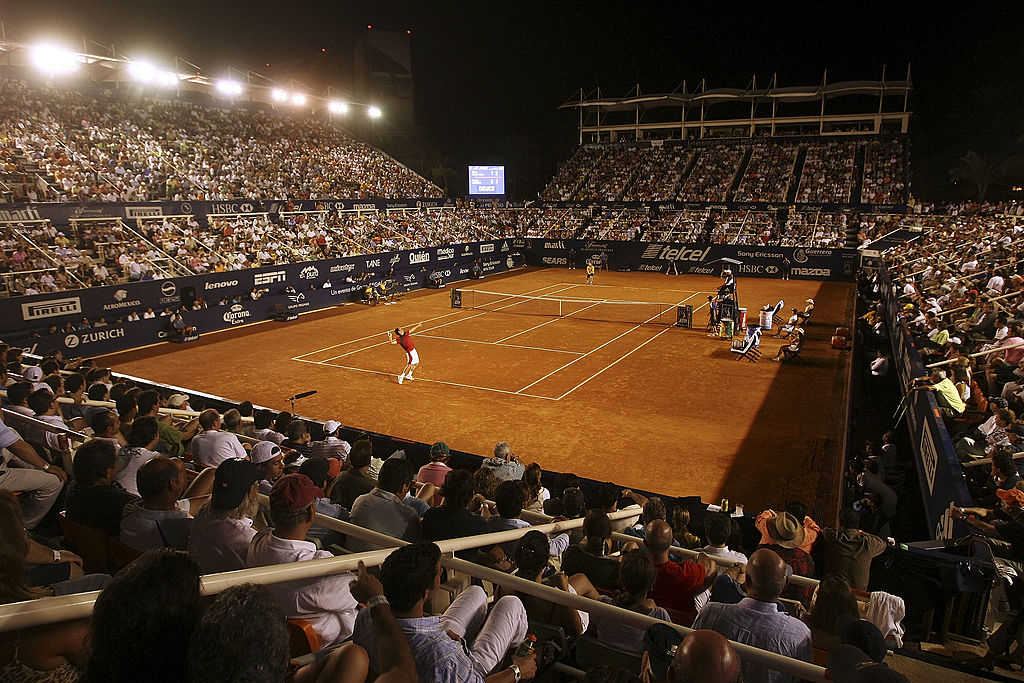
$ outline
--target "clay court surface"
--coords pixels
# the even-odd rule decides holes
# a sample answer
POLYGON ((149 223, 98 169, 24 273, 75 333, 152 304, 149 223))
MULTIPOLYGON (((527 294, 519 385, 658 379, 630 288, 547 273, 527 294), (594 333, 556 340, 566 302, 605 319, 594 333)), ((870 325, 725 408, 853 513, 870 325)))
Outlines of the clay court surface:
POLYGON ((126 374, 279 409, 289 409, 286 397, 315 388, 319 393, 296 403, 298 414, 427 443, 442 439, 458 450, 487 455, 496 441, 507 440, 524 462, 536 461, 546 468, 670 495, 697 495, 708 501, 726 497, 751 511, 799 497, 813 506, 822 476, 829 477, 846 383, 847 353, 829 347, 834 327, 849 323, 853 292, 852 284, 743 278, 738 282, 740 305, 750 309, 752 321, 762 306, 785 300, 784 316, 811 296, 817 301, 801 363, 770 362, 782 342, 765 335, 759 363, 738 360, 727 342, 706 336, 707 298, 722 283, 718 277, 598 272, 594 286, 586 286, 583 270, 526 269, 508 275, 457 284, 461 288, 587 301, 563 304, 561 318, 533 314, 557 304, 488 298, 494 311, 452 310, 448 290, 416 292, 397 304, 372 307, 356 304, 305 315, 290 323, 268 322, 204 336, 199 342, 183 347, 166 344, 110 356, 103 362, 126 374), (657 314, 658 308, 589 303, 598 299, 693 304, 694 330, 638 322, 657 314), (401 348, 387 343, 385 330, 423 323, 414 337, 422 361, 414 381, 399 385, 396 380, 405 363, 401 348), (614 317, 616 321, 590 320, 585 317, 614 317))

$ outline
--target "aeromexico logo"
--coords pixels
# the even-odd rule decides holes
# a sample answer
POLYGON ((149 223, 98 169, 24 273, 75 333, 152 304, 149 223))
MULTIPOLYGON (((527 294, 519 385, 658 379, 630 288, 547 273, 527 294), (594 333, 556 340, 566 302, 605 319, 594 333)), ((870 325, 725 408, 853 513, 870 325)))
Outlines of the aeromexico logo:
POLYGON ((119 289, 115 291, 113 298, 115 299, 115 303, 108 303, 103 305, 103 310, 107 311, 116 309, 137 307, 141 306, 141 300, 128 300, 128 292, 124 289, 119 289))

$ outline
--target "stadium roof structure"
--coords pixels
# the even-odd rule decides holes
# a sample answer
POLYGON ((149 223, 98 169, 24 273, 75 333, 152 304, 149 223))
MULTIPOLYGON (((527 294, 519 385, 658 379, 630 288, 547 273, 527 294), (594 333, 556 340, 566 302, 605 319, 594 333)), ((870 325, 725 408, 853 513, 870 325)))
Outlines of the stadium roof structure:
MULTIPOLYGON (((84 41, 82 51, 55 50, 55 56, 64 62, 48 75, 53 80, 77 79, 119 88, 133 85, 151 90, 152 94, 192 92, 218 99, 276 106, 275 90, 287 89, 303 96, 303 105, 291 104, 291 108, 328 111, 332 102, 343 101, 347 104, 369 109, 371 105, 359 102, 334 87, 328 87, 325 93, 313 94, 308 86, 294 80, 286 84, 277 84, 266 75, 250 70, 243 71, 229 67, 222 78, 214 77, 197 65, 180 57, 174 57, 173 66, 161 67, 131 58, 116 46, 107 46, 84 41), (236 82, 238 89, 226 90, 218 88, 226 81, 236 82), (136 68, 143 65, 148 79, 140 82, 136 68)), ((0 67, 27 69, 38 66, 35 62, 36 52, 40 46, 0 38, 0 67)))
POLYGON ((582 90, 560 105, 561 109, 575 108, 579 113, 580 143, 588 133, 598 140, 610 139, 614 141, 632 133, 635 139, 673 137, 704 137, 713 131, 748 129, 736 136, 777 135, 780 129, 808 133, 827 134, 875 134, 898 128, 898 132, 906 133, 910 115, 907 106, 912 87, 909 67, 903 80, 886 80, 884 68, 882 80, 860 80, 829 83, 826 71, 819 85, 778 87, 776 74, 767 87, 758 88, 755 75, 746 88, 707 88, 704 79, 696 90, 688 90, 685 81, 673 91, 666 93, 642 94, 638 84, 624 97, 604 97, 599 88, 586 95, 582 90), (837 99, 860 97, 862 104, 851 111, 827 113, 827 103, 837 99), (780 113, 779 108, 816 103, 815 111, 804 111, 796 115, 780 113), (710 107, 730 108, 730 114, 724 117, 711 115, 710 107), (736 115, 736 105, 749 106, 749 116, 736 115), (630 121, 622 115, 633 113, 630 121), (869 111, 866 100, 872 103, 869 111))

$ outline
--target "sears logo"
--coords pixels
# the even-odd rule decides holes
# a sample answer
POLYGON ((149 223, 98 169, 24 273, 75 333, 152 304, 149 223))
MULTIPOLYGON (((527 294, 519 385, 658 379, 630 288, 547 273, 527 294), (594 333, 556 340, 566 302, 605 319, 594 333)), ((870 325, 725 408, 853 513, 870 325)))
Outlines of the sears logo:
POLYGON ((217 282, 206 282, 204 286, 204 290, 218 289, 236 286, 240 283, 236 280, 227 280, 229 281, 217 282))
POLYGON ((300 272, 299 276, 303 279, 314 279, 318 277, 320 273, 316 267, 311 265, 304 268, 300 272))
POLYGON ((557 241, 555 242, 544 242, 543 247, 545 249, 564 250, 565 246, 563 241, 557 241))
POLYGON ((501 252, 506 252, 510 251, 510 249, 507 241, 505 241, 504 243, 503 241, 501 248, 501 252))
POLYGON ((436 251, 436 257, 438 261, 442 260, 453 259, 455 256, 455 249, 446 247, 447 248, 438 248, 436 251))
POLYGON ((173 297, 176 293, 176 285, 171 281, 164 281, 161 285, 161 294, 165 297, 173 297))
POLYGON ((491 243, 486 244, 480 244, 479 249, 480 254, 495 252, 495 245, 491 243))
POLYGON ((82 312, 80 297, 70 297, 61 299, 54 299, 46 301, 21 304, 23 315, 23 319, 27 321, 59 316, 77 314, 82 312))
POLYGON ((127 291, 123 289, 119 289, 115 291, 114 296, 115 301, 119 302, 124 301, 127 297, 127 291))
POLYGON ((805 263, 809 260, 806 251, 802 248, 798 248, 794 250, 793 259, 796 263, 805 263))
POLYGON ((791 269, 793 275, 814 277, 831 277, 831 269, 817 268, 805 268, 795 267, 791 269))
POLYGON ((163 215, 162 207, 126 207, 125 209, 127 218, 139 218, 158 217, 163 215))
POLYGON ((223 318, 224 322, 234 325, 243 323, 245 319, 251 316, 250 311, 244 309, 243 305, 237 304, 233 304, 228 312, 224 313, 223 318))
POLYGON ((430 256, 429 252, 424 251, 422 252, 411 252, 409 255, 409 261, 410 265, 420 263, 425 263, 430 261, 430 256))
POLYGON ((276 271, 264 273, 258 273, 254 275, 254 285, 264 285, 276 282, 282 282, 286 281, 286 272, 282 270, 283 271, 276 271))
POLYGON ((551 257, 542 257, 542 262, 546 265, 567 265, 569 261, 565 258, 551 257))
POLYGON ((354 263, 346 263, 330 267, 330 273, 343 272, 348 272, 353 271, 355 267, 354 263))

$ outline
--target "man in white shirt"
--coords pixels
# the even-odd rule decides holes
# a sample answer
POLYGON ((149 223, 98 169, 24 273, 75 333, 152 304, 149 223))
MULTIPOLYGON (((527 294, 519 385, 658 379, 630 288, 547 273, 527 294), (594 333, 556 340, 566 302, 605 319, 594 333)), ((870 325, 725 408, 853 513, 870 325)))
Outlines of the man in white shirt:
POLYGON ((221 423, 221 417, 216 409, 206 409, 199 415, 199 423, 202 431, 193 438, 192 445, 193 460, 204 467, 216 467, 225 460, 232 458, 246 458, 247 454, 234 434, 220 431, 221 423))
MULTIPOLYGON (((309 478, 301 474, 289 474, 281 477, 275 484, 270 495, 271 516, 274 526, 266 528, 256 534, 251 543, 247 555, 247 566, 256 567, 334 557, 330 552, 316 549, 314 544, 305 540, 314 520, 316 502, 320 492, 309 478)), ((349 584, 356 577, 350 572, 343 572, 312 579, 304 579, 272 584, 267 586, 289 618, 299 618, 310 622, 325 647, 341 642, 351 635, 356 614, 357 603, 350 593, 349 584)))
POLYGON ((26 442, 13 430, 0 421, 0 489, 21 493, 19 500, 22 506, 23 516, 23 523, 26 529, 33 529, 46 515, 60 494, 67 475, 60 467, 50 464, 36 453, 32 446, 26 442), (9 456, 27 465, 9 469, 7 465, 9 456))
POLYGON ((332 420, 328 420, 324 426, 325 439, 322 441, 315 442, 311 444, 314 456, 318 456, 339 459, 343 464, 347 460, 351 447, 349 443, 339 438, 338 433, 341 427, 340 421, 332 420))
POLYGON ((216 469, 210 502, 202 507, 194 517, 187 551, 196 560, 204 574, 238 570, 245 568, 249 545, 256 533, 252 526, 252 517, 258 512, 257 484, 263 475, 261 470, 250 461, 239 459, 231 459, 223 462, 216 469))
MULTIPOLYGON (((705 533, 708 543, 701 551, 708 555, 731 561, 733 563, 745 565, 747 561, 746 555, 737 551, 730 550, 727 544, 732 532, 733 524, 728 514, 720 512, 709 512, 705 517, 705 533)), ((694 602, 698 611, 703 608, 710 598, 711 589, 707 588, 702 592, 694 594, 694 602)), ((717 564, 717 573, 721 574, 727 569, 729 565, 717 564)), ((743 582, 742 573, 738 581, 743 582)))

